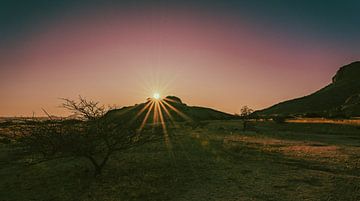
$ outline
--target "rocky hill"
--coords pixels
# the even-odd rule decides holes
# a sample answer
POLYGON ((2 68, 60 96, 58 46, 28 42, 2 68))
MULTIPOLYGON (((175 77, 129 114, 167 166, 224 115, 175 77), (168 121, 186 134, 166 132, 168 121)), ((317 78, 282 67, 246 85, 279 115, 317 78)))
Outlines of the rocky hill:
POLYGON ((182 102, 180 98, 173 96, 168 96, 161 100, 156 100, 148 98, 146 102, 123 108, 109 111, 104 117, 113 121, 131 121, 135 119, 142 121, 148 115, 147 122, 154 122, 154 117, 159 119, 156 121, 160 121, 160 112, 164 121, 175 121, 179 122, 184 121, 194 121, 213 120, 217 120, 232 119, 236 116, 229 114, 223 112, 208 108, 196 106, 189 106, 182 102))
POLYGON ((256 114, 261 115, 289 115, 312 116, 360 116, 360 62, 357 61, 340 68, 332 79, 332 83, 317 91, 307 96, 279 103, 263 110, 257 111, 256 114))

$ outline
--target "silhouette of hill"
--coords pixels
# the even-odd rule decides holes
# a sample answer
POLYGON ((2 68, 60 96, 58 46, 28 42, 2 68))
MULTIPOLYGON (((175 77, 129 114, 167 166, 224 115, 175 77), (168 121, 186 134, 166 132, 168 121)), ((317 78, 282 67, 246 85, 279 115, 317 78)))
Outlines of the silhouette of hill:
MULTIPOLYGON (((162 104, 158 104, 158 108, 160 108, 162 116, 165 121, 175 121, 179 122, 184 121, 192 121, 215 120, 221 120, 232 119, 236 116, 229 114, 209 108, 202 107, 196 106, 189 106, 181 101, 181 99, 175 96, 168 96, 161 100, 162 104), (171 119, 169 116, 170 113, 171 119)), ((120 109, 110 110, 104 117, 113 121, 130 121, 136 119, 142 121, 146 116, 151 104, 154 99, 148 98, 146 102, 144 103, 137 104, 133 106, 124 107, 120 109)), ((154 111, 158 111, 154 104, 154 108, 149 112, 147 122, 149 123, 153 122, 154 118, 154 111)))
POLYGON ((332 83, 316 92, 304 97, 294 99, 279 103, 263 110, 256 111, 256 114, 261 115, 291 115, 314 116, 360 116, 360 61, 357 61, 340 68, 332 79, 332 83))

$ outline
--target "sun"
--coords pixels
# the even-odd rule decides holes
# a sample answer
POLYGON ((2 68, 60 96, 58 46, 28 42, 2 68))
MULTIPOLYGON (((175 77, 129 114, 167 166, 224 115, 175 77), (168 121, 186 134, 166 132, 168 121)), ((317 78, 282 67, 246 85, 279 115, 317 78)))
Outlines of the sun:
POLYGON ((187 121, 193 121, 188 116, 171 104, 177 101, 171 99, 171 97, 166 97, 162 98, 159 92, 155 91, 152 96, 152 98, 148 97, 145 105, 139 104, 138 106, 142 105, 142 107, 139 111, 131 121, 132 122, 143 115, 145 115, 141 122, 141 124, 138 130, 139 134, 143 130, 146 125, 149 125, 149 121, 152 119, 151 123, 153 127, 153 130, 160 125, 161 125, 164 137, 164 140, 167 147, 171 151, 172 147, 167 129, 168 125, 172 126, 177 127, 175 118, 171 115, 175 113, 180 116, 187 121))
POLYGON ((159 93, 157 92, 156 92, 153 94, 153 98, 157 100, 161 100, 159 99, 161 98, 159 93))

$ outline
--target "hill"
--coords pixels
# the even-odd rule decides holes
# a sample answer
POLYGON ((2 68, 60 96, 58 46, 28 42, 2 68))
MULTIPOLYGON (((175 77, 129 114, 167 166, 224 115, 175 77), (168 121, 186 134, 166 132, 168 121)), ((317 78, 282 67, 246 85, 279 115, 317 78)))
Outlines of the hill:
POLYGON ((209 108, 202 107, 196 106, 189 106, 182 102, 180 98, 173 96, 168 96, 161 100, 155 100, 150 98, 144 103, 137 104, 133 106, 124 107, 120 109, 110 110, 104 117, 113 121, 131 121, 135 119, 142 120, 148 116, 147 121, 148 123, 154 122, 154 118, 158 118, 158 121, 160 121, 160 113, 157 111, 161 111, 161 115, 164 121, 192 121, 215 120, 221 120, 232 119, 236 116, 229 114, 209 108), (155 113, 159 115, 153 114, 155 113))
POLYGON ((307 96, 279 103, 263 110, 257 111, 256 114, 261 115, 291 115, 314 116, 360 116, 360 62, 357 61, 340 68, 332 79, 332 83, 325 87, 307 96))

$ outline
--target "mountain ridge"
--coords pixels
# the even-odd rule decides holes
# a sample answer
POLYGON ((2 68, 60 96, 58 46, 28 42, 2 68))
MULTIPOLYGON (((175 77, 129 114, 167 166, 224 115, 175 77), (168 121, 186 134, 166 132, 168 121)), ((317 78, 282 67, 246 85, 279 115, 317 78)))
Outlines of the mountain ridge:
MULTIPOLYGON (((164 121, 194 121, 215 120, 234 119, 235 115, 230 114, 210 108, 198 106, 188 106, 187 104, 183 103, 181 99, 175 96, 168 96, 161 100, 155 100, 149 97, 146 102, 134 105, 135 106, 128 106, 113 110, 109 111, 105 116, 105 118, 115 121, 121 120, 124 121, 130 121, 135 118, 142 120, 146 117, 147 113, 151 107, 151 103, 161 102, 163 103, 158 105, 161 111, 164 121)), ((154 113, 155 109, 151 109, 149 113, 147 122, 154 122, 154 113)))
POLYGON ((264 116, 269 115, 285 115, 314 116, 337 116, 341 115, 348 116, 360 116, 360 92, 360 61, 356 61, 341 67, 332 78, 332 83, 311 94, 301 97, 281 102, 270 107, 255 112, 255 114, 264 116))

